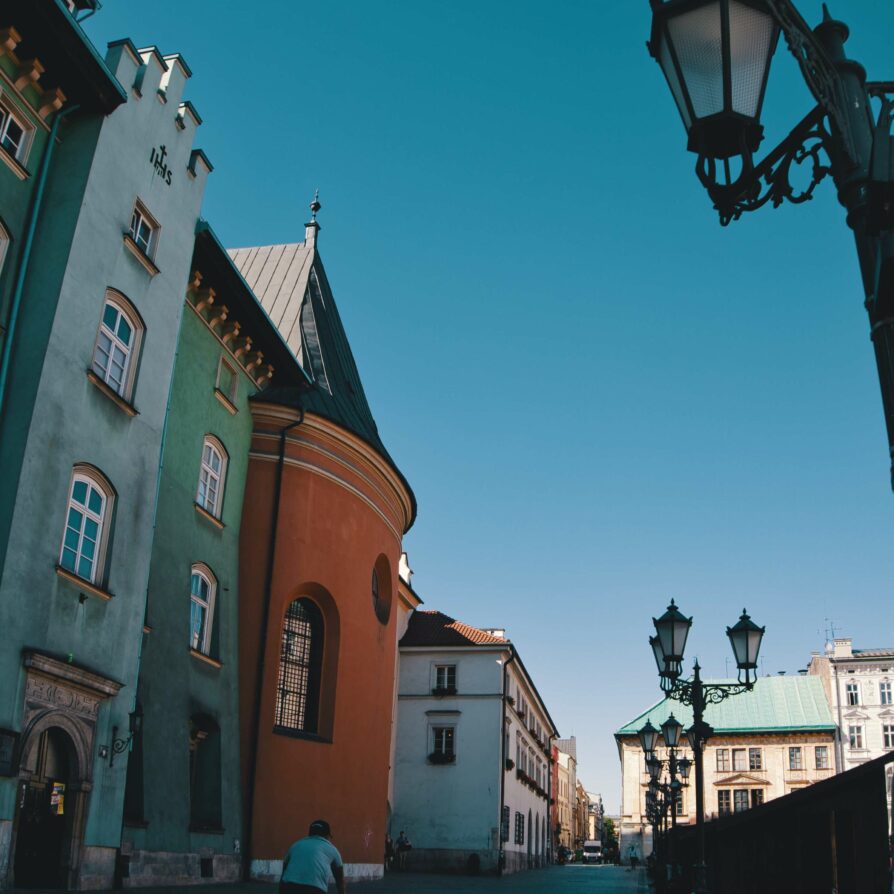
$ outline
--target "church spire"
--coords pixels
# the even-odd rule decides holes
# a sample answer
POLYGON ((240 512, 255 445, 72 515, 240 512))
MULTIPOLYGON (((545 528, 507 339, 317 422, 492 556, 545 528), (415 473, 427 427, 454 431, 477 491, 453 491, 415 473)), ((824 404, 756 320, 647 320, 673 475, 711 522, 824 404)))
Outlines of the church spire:
POLYGON ((319 189, 316 188, 314 198, 309 207, 312 212, 311 220, 305 226, 305 241, 309 247, 315 247, 316 235, 321 227, 317 220, 317 213, 322 207, 319 201, 319 189))

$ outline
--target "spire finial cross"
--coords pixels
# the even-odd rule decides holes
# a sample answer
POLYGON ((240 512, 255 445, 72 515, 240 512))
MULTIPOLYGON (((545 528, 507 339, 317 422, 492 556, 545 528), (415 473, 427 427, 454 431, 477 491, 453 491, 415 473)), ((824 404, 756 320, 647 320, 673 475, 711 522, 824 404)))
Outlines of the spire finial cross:
POLYGON ((312 222, 316 222, 316 218, 317 214, 321 207, 321 203, 319 201, 319 191, 318 187, 315 191, 314 198, 312 202, 309 206, 312 212, 312 222))

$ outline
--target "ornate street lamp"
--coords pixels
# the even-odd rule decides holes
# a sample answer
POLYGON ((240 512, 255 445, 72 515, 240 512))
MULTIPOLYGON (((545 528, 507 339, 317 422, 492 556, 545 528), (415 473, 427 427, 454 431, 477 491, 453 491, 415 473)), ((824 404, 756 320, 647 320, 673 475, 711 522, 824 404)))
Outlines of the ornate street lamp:
POLYGON ((738 678, 741 683, 748 683, 752 678, 752 673, 757 676, 757 661, 761 643, 765 628, 756 626, 743 608, 743 612, 739 620, 732 628, 728 627, 727 632, 735 655, 739 673, 738 678))
POLYGON ((801 203, 810 200, 820 181, 831 174, 855 238, 882 395, 894 484, 894 156, 891 145, 894 116, 894 81, 868 82, 863 67, 845 55, 848 26, 832 19, 824 3, 822 23, 811 30, 791 0, 650 0, 653 14, 649 51, 660 65, 687 130, 689 150, 699 155, 695 170, 725 225, 766 204, 801 203), (817 104, 782 142, 758 161, 753 158, 762 140, 761 112, 771 61, 781 31, 817 104), (791 173, 804 164, 810 180, 802 188, 792 183, 791 173))
POLYGON ((690 774, 692 762, 689 758, 683 757, 677 762, 677 766, 680 776, 684 783, 688 781, 690 774))
POLYGON ((653 753, 656 747, 659 733, 657 729, 647 720, 646 724, 638 731, 638 735, 640 742, 642 748, 647 757, 653 753))
POLYGON ((652 0, 653 24, 649 50, 661 66, 676 102, 688 134, 690 150, 717 158, 727 158, 748 151, 756 151, 763 137, 763 129, 759 122, 771 59, 778 41, 779 27, 764 3, 753 0, 652 0))
MULTIPOLYGON (((754 687, 757 676, 757 660, 765 628, 757 627, 744 609, 739 621, 727 631, 739 670, 739 683, 704 683, 701 679, 699 662, 695 660, 692 680, 681 679, 679 671, 673 677, 673 685, 668 689, 662 676, 662 689, 670 698, 692 707, 694 721, 685 734, 694 756, 696 791, 696 818, 698 845, 695 885, 696 894, 707 894, 707 877, 705 855, 703 748, 714 731, 704 719, 704 712, 709 704, 717 704, 731 696, 749 691, 754 687)), ((693 618, 686 618, 672 601, 666 613, 653 621, 658 635, 649 640, 654 649, 653 639, 659 639, 667 667, 674 663, 681 665, 687 637, 693 618)), ((671 783, 678 771, 683 779, 688 778, 690 770, 689 762, 686 758, 676 761, 672 743, 679 744, 683 726, 671 714, 661 727, 665 742, 671 750, 671 783)), ((647 761, 650 774, 657 783, 661 761, 655 774, 647 761)), ((672 811, 676 802, 671 790, 672 811)))

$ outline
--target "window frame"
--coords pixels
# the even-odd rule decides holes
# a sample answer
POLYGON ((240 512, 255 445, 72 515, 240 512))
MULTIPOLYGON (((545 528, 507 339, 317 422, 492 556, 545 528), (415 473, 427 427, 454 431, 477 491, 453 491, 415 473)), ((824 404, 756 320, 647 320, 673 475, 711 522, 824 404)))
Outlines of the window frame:
POLYGON ((803 752, 801 746, 788 746, 788 771, 800 771, 804 769, 803 764, 803 752))
POLYGON ((288 602, 283 613, 280 637, 280 652, 274 708, 274 731, 292 735, 319 738, 324 646, 326 631, 326 622, 321 607, 312 599, 306 596, 300 596, 288 602), (290 632, 294 639, 306 639, 305 655, 288 663, 305 671, 289 677, 286 667, 286 648, 290 632), (287 723, 285 694, 298 696, 298 704, 295 711, 297 724, 287 723), (304 682, 303 690, 287 690, 285 685, 290 682, 304 682), (306 625, 307 631, 288 628, 289 620, 306 625), (305 618, 289 617, 303 610, 305 618))
POLYGON ((730 772, 732 767, 730 754, 730 750, 727 748, 718 748, 715 753, 716 765, 716 772, 730 772))
POLYGON ((733 813, 738 813, 747 811, 750 807, 751 801, 750 789, 733 789, 732 805, 733 813))
POLYGON ((216 390, 220 392, 229 402, 235 406, 238 394, 239 377, 238 372, 234 365, 222 354, 219 359, 215 385, 216 390), (222 373, 225 368, 231 376, 231 387, 228 389, 222 387, 222 373))
POLYGON ((58 554, 58 567, 97 587, 104 587, 106 576, 109 540, 116 494, 109 481, 95 468, 81 463, 73 467, 69 483, 61 542, 58 554), (80 572, 80 562, 83 557, 82 548, 87 520, 93 521, 97 526, 89 577, 80 572), (67 542, 72 510, 83 515, 77 533, 77 549, 73 549, 67 542), (73 506, 75 487, 79 482, 87 485, 86 503, 79 502, 73 506), (103 502, 98 513, 88 505, 91 488, 100 494, 103 502), (75 554, 73 566, 66 563, 66 550, 75 554), (88 513, 99 517, 88 519, 88 513))
POLYGON ((883 748, 888 749, 894 749, 894 723, 883 723, 882 726, 883 748))
POLYGON ((748 747, 748 769, 751 771, 762 771, 763 769, 762 749, 759 747, 748 747))
POLYGON ((12 242, 12 238, 8 229, 1 219, 0 222, 0 278, 2 276, 5 260, 10 246, 12 242))
POLYGON ((145 329, 145 324, 133 304, 119 291, 110 288, 106 290, 89 368, 100 381, 125 401, 132 403, 145 329), (119 320, 122 315, 131 328, 131 343, 127 349, 120 391, 108 378, 112 355, 109 354, 109 367, 104 374, 97 366, 97 355, 104 326, 113 347, 120 342, 117 332, 112 333, 105 321, 105 311, 108 306, 112 306, 119 315, 119 320))
POLYGON ((30 153, 35 128, 18 108, 17 104, 13 103, 8 97, 8 91, 0 91, 0 148, 20 165, 24 166, 30 153), (10 121, 14 121, 22 132, 21 140, 14 152, 3 143, 7 134, 10 121))
POLYGON ((850 749, 855 750, 864 750, 864 729, 862 724, 848 724, 848 740, 850 749))
POLYGON ((195 499, 195 503, 203 510, 214 518, 220 520, 222 515, 224 496, 226 485, 226 476, 228 468, 228 453, 220 439, 209 433, 204 436, 200 458, 200 467, 195 499), (207 469, 208 478, 215 477, 217 485, 216 494, 213 507, 209 507, 207 497, 209 491, 208 481, 202 479, 207 469), (219 472, 215 472, 206 462, 205 457, 206 448, 212 449, 220 458, 220 467, 219 472), (205 488, 205 498, 202 495, 203 484, 205 488))
POLYGON ((454 763, 457 755, 456 746, 456 723, 437 722, 430 725, 429 743, 431 747, 429 753, 433 759, 442 759, 446 762, 454 763))
POLYGON ((211 658, 211 652, 218 581, 211 569, 205 563, 196 563, 191 566, 190 583, 190 629, 189 644, 191 649, 211 658), (193 605, 204 606, 205 616, 205 622, 203 626, 201 640, 197 642, 194 641, 193 619, 193 605), (193 590, 193 581, 197 578, 203 580, 208 586, 208 597, 204 600, 193 590))
POLYGON ((159 223, 139 197, 137 197, 132 208, 131 219, 126 232, 138 250, 147 258, 154 261, 156 254, 161 228, 159 223), (149 237, 144 248, 139 238, 139 222, 135 223, 138 217, 146 224, 149 230, 149 237))
POLYGON ((457 689, 456 685, 457 677, 457 664, 433 664, 433 689, 437 691, 451 692, 455 693, 457 689), (442 670, 443 672, 444 681, 442 684, 442 670), (452 684, 450 681, 452 676, 452 684))
POLYGON ((749 761, 748 748, 731 748, 732 768, 733 772, 744 772, 748 770, 749 761))
POLYGON ((881 705, 890 705, 894 704, 894 700, 892 700, 892 685, 890 681, 884 680, 879 683, 879 697, 881 705))
POLYGON ((720 789, 718 792, 718 816, 732 815, 733 810, 732 792, 727 789, 720 789))
POLYGON ((849 707, 861 705, 861 697, 860 686, 857 681, 848 681, 845 686, 846 702, 849 707))
POLYGON ((825 770, 830 768, 829 757, 829 747, 826 745, 818 745, 814 747, 815 768, 818 770, 825 770))

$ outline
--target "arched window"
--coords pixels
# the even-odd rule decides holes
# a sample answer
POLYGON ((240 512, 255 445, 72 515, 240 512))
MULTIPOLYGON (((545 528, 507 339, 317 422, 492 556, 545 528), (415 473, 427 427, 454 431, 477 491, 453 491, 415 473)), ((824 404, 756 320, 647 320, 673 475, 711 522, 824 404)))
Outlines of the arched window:
POLYGON ((319 608, 311 599, 299 598, 291 603, 286 611, 283 628, 279 671, 277 688, 275 725, 280 728, 317 734, 324 629, 323 618, 319 608))
POLYGON ((132 394, 138 355, 144 327, 137 313, 130 303, 119 292, 107 291, 93 357, 92 371, 119 395, 130 401, 132 394))
POLYGON ((103 575, 111 512, 114 493, 109 483, 95 470, 87 466, 76 466, 73 472, 69 494, 65 528, 59 562, 61 567, 92 583, 100 583, 103 575))
POLYGON ((196 502, 200 507, 213 516, 219 518, 221 514, 226 473, 227 461, 227 454, 221 442, 215 437, 209 435, 204 438, 201 461, 200 474, 197 491, 196 502))
POLYGON ((211 649, 214 606, 217 584, 215 577, 205 565, 193 565, 191 574, 190 597, 191 601, 190 610, 190 648, 208 655, 211 649))
POLYGON ((10 242, 10 237, 8 232, 2 222, 0 222, 0 274, 2 274, 5 259, 10 242))

